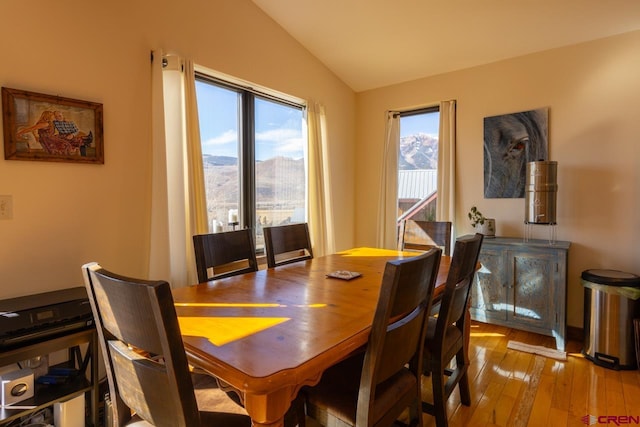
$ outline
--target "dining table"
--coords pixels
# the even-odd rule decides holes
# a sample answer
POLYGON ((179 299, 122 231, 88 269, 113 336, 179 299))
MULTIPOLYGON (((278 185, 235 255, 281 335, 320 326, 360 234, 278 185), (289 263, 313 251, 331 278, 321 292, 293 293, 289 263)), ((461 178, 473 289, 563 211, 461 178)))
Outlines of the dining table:
MULTIPOLYGON (((316 385, 325 370, 366 346, 376 307, 385 266, 388 261, 417 256, 416 252, 361 247, 307 260, 171 290, 189 363, 215 377, 238 392, 254 426, 282 427, 286 412, 302 387, 316 385), (334 272, 356 272, 358 276, 348 280, 329 277, 334 272)), ((434 295, 436 299, 441 296, 452 258, 442 255, 434 295)))

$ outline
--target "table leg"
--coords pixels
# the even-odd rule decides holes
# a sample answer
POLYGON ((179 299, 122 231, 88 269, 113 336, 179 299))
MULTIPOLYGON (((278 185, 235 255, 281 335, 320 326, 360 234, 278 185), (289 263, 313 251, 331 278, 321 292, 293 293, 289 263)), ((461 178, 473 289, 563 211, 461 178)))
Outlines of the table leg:
POLYGON ((292 394, 293 390, 289 388, 284 388, 268 394, 245 394, 245 408, 252 420, 253 427, 284 427, 284 417, 292 402, 292 394))

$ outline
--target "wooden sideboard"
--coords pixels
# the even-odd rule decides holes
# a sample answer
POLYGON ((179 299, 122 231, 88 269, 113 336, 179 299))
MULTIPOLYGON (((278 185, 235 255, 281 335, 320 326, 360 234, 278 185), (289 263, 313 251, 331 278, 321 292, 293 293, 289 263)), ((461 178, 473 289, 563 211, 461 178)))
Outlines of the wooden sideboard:
POLYGON ((472 290, 470 311, 472 319, 483 322, 502 325, 517 329, 548 335, 555 338, 558 350, 564 351, 566 332, 566 299, 568 250, 571 242, 557 241, 552 244, 547 240, 530 239, 527 243, 521 238, 496 237, 484 239, 479 259, 481 266, 477 273, 472 290))

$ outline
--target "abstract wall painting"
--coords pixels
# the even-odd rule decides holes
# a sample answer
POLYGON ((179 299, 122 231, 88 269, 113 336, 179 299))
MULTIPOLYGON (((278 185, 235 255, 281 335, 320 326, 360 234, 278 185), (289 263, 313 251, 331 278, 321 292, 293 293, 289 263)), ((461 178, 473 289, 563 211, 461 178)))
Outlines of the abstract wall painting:
POLYGON ((548 160, 548 107, 533 110, 489 117, 484 118, 484 198, 524 198, 525 192, 526 170, 526 164, 533 161, 548 160))

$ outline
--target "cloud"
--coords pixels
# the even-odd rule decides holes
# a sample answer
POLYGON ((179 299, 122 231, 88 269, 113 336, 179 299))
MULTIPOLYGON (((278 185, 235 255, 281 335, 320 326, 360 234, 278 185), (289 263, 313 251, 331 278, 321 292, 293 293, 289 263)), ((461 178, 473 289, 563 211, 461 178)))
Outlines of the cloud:
POLYGON ((238 135, 236 131, 230 129, 217 136, 210 138, 202 142, 203 147, 223 145, 230 143, 235 143, 238 139, 238 135))
POLYGON ((275 129, 259 132, 256 135, 256 140, 262 142, 267 142, 280 143, 284 141, 290 140, 294 140, 301 141, 301 133, 299 129, 295 129, 279 128, 280 129, 275 129))
POLYGON ((284 128, 264 131, 256 134, 257 149, 258 151, 257 156, 262 159, 271 157, 275 154, 274 149, 278 155, 290 155, 296 158, 303 156, 304 146, 304 140, 299 129, 288 129, 284 128))
MULTIPOLYGON (((298 158, 303 156, 305 141, 299 129, 275 129, 256 133, 256 156, 260 161, 277 155, 298 158)), ((203 153, 220 155, 237 156, 238 133, 234 130, 230 129, 214 137, 208 139, 202 142, 203 153)))

